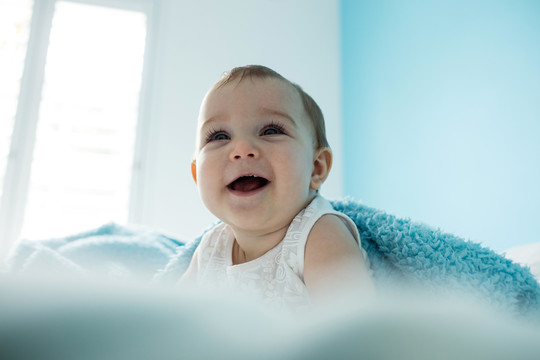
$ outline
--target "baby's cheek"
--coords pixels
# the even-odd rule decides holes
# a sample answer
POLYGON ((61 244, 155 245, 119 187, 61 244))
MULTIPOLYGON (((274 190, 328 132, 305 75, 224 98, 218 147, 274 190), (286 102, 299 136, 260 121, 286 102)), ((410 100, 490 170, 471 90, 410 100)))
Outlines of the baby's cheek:
POLYGON ((199 195, 203 203, 207 209, 215 215, 219 207, 218 203, 219 198, 214 186, 209 182, 207 177, 207 181, 198 181, 198 189, 199 195))
POLYGON ((214 167, 215 169, 215 165, 214 163, 213 165, 211 160, 204 156, 200 156, 197 160, 196 166, 198 181, 207 184, 208 180, 212 178, 212 173, 215 172, 214 167))
POLYGON ((213 191, 215 187, 215 180, 213 176, 209 173, 202 170, 199 174, 198 185, 198 189, 202 196, 203 195, 209 193, 213 191))
POLYGON ((213 177, 211 173, 205 170, 205 167, 198 167, 197 174, 197 187, 200 195, 203 200, 205 200, 205 197, 209 195, 212 191, 213 187, 215 186, 213 183, 213 177))

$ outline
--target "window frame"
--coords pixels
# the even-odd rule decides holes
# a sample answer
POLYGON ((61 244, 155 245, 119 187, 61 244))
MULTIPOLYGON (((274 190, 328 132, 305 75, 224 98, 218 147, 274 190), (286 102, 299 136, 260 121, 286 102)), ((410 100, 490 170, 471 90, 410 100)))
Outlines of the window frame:
POLYGON ((131 178, 128 218, 129 223, 141 223, 147 164, 147 148, 150 129, 149 119, 151 100, 151 73, 154 69, 157 37, 157 26, 158 0, 34 0, 29 36, 12 133, 9 154, 7 160, 2 196, 0 206, 0 263, 5 257, 8 250, 20 236, 23 224, 30 181, 31 169, 42 92, 44 81, 46 60, 56 1, 62 1, 110 8, 143 12, 147 18, 147 29, 138 107, 137 124, 131 178))

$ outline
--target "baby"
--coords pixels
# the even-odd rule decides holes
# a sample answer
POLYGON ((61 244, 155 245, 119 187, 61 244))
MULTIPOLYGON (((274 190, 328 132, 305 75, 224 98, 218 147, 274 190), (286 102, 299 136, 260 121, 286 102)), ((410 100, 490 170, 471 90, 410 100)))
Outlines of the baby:
POLYGON ((332 154, 326 138, 323 115, 315 101, 299 87, 271 69, 261 66, 247 66, 231 69, 209 90, 202 103, 199 116, 195 158, 190 168, 205 206, 222 221, 204 235, 181 282, 205 288, 222 289, 249 295, 275 308, 296 309, 307 307, 311 304, 350 295, 363 297, 373 292, 365 251, 360 247, 359 235, 354 223, 344 214, 334 211, 330 203, 319 195, 319 189, 328 176, 332 163, 332 154))

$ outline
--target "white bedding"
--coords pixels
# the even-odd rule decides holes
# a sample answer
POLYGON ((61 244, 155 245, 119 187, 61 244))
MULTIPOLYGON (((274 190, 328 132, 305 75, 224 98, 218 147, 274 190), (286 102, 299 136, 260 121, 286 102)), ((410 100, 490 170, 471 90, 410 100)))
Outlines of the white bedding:
POLYGON ((355 308, 326 309, 296 317, 279 316, 264 311, 255 304, 233 298, 217 298, 213 295, 181 293, 160 288, 73 283, 31 283, 3 279, 0 283, 0 359, 78 360, 95 359, 103 360, 216 359, 292 359, 355 359, 400 360, 445 359, 476 360, 489 359, 536 360, 540 359, 540 327, 507 317, 474 304, 440 298, 434 301, 406 296, 380 299, 376 303, 355 308))
MULTIPOLYGON (((212 294, 184 294, 175 290, 152 287, 147 282, 126 287, 126 277, 119 277, 120 282, 99 283, 92 278, 72 277, 70 281, 49 282, 43 279, 33 282, 14 276, 0 276, 0 359, 78 360, 93 359, 135 360, 184 359, 382 359, 413 359, 540 360, 540 319, 519 319, 501 314, 482 305, 450 300, 448 296, 397 296, 379 298, 377 302, 363 307, 329 309, 299 317, 276 316, 260 309, 257 305, 234 298, 217 298, 212 294)), ((504 256, 530 267, 536 278, 540 279, 540 242, 508 250, 504 256)), ((43 267, 36 267, 34 274, 43 273, 43 267)), ((65 273, 67 267, 61 266, 57 270, 65 273)))

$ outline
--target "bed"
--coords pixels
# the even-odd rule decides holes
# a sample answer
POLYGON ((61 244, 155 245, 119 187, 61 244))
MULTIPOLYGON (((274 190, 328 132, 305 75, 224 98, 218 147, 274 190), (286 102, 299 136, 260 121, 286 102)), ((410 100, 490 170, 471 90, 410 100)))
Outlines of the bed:
POLYGON ((297 316, 270 313, 253 303, 233 296, 216 298, 213 294, 181 292, 175 284, 187 266, 200 238, 185 242, 147 228, 111 224, 70 236, 37 242, 21 240, 10 252, 7 271, 0 278, 0 359, 229 359, 353 359, 540 359, 540 286, 538 282, 539 242, 513 249, 501 254, 428 225, 397 217, 351 200, 333 201, 334 207, 350 216, 356 224, 371 262, 375 282, 381 295, 374 303, 322 309, 297 316))

